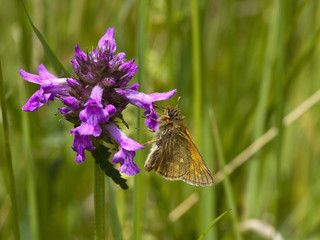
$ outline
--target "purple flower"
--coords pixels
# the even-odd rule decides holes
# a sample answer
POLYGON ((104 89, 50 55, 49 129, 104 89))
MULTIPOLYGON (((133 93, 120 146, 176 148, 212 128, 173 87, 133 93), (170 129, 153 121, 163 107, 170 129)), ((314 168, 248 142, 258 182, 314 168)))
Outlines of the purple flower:
POLYGON ((121 163, 120 169, 120 172, 125 173, 125 174, 130 176, 136 174, 140 172, 140 170, 137 166, 133 161, 133 159, 135 155, 135 151, 139 149, 144 149, 144 147, 138 143, 133 140, 129 138, 123 133, 119 130, 119 129, 114 123, 110 123, 105 126, 106 130, 108 131, 110 135, 118 144, 121 148, 114 156, 113 161, 113 163, 121 163))
POLYGON ((59 109, 62 115, 75 126, 71 131, 71 135, 75 135, 72 149, 77 152, 76 161, 78 163, 85 161, 85 150, 92 152, 95 148, 92 142, 93 137, 111 143, 116 142, 120 147, 120 151, 115 154, 113 158, 113 163, 121 163, 120 172, 130 175, 137 174, 140 170, 133 161, 136 150, 143 149, 143 146, 128 137, 121 132, 115 123, 121 121, 127 126, 127 124, 124 120, 122 113, 128 104, 137 106, 146 110, 144 113, 146 117, 145 125, 156 131, 158 117, 153 105, 153 102, 171 98, 176 93, 176 89, 166 93, 159 93, 145 94, 137 91, 139 85, 136 83, 131 86, 127 86, 129 82, 136 73, 137 67, 134 60, 126 61, 126 57, 125 53, 115 53, 116 49, 116 43, 114 37, 114 28, 109 28, 103 37, 99 40, 97 48, 87 53, 82 51, 78 45, 75 48, 75 58, 71 60, 75 74, 76 75, 69 78, 59 78, 48 72, 43 65, 39 65, 39 75, 30 74, 21 69, 20 74, 26 80, 40 85, 40 89, 35 93, 31 97, 23 107, 23 111, 35 111, 41 106, 57 99, 61 100, 65 107, 59 109))
POLYGON ((144 115, 146 116, 145 125, 149 128, 155 131, 157 127, 158 124, 157 119, 158 117, 153 105, 153 102, 158 101, 159 101, 171 98, 176 92, 176 89, 166 93, 159 93, 147 94, 135 91, 136 90, 130 89, 127 89, 123 90, 119 90, 118 92, 123 94, 126 99, 132 104, 138 107, 145 109, 144 115))
POLYGON ((22 108, 25 111, 31 111, 31 112, 35 111, 44 104, 48 104, 49 101, 53 101, 55 97, 60 98, 64 96, 69 96, 69 92, 71 89, 66 78, 58 78, 49 72, 47 70, 44 65, 40 64, 38 70, 40 75, 31 74, 21 69, 19 71, 21 76, 26 80, 30 82, 36 83, 40 85, 40 89, 32 95, 32 96, 22 108))
POLYGON ((104 107, 101 102, 102 98, 103 89, 97 85, 92 89, 90 98, 89 98, 88 102, 84 104, 85 108, 80 112, 79 117, 82 123, 80 126, 70 131, 77 132, 81 135, 91 135, 97 138, 103 132, 99 124, 107 122, 110 118, 110 115, 112 115, 116 112, 116 108, 111 104, 104 107))
POLYGON ((84 150, 92 151, 96 149, 95 148, 92 143, 88 135, 81 135, 76 132, 71 130, 73 136, 74 134, 75 136, 74 141, 74 145, 72 149, 76 152, 77 152, 76 158, 76 162, 79 163, 85 161, 85 155, 84 150))

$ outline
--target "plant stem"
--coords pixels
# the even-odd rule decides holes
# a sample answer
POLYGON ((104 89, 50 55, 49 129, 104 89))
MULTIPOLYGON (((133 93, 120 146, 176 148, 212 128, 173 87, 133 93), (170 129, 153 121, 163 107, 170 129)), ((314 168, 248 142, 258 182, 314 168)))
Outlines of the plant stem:
POLYGON ((112 231, 112 235, 114 239, 121 240, 123 239, 121 226, 118 212, 117 207, 117 202, 115 196, 114 190, 112 188, 109 178, 106 178, 107 187, 108 191, 108 197, 110 205, 110 211, 111 223, 110 223, 112 231))
POLYGON ((104 240, 105 238, 105 190, 105 179, 103 170, 102 170, 98 164, 94 164, 94 198, 95 218, 95 239, 98 240, 104 240))

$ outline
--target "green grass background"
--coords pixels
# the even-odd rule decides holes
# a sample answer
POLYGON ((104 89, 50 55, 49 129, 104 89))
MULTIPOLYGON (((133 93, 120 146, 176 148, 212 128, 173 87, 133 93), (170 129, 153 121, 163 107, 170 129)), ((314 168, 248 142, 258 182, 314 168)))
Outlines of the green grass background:
MULTIPOLYGON (((320 88, 320 53, 318 47, 320 40, 320 2, 315 0, 261 0, 196 1, 192 0, 126 1, 90 1, 86 0, 48 1, 35 0, 24 2, 33 21, 53 51, 68 71, 73 72, 70 61, 74 56, 74 48, 78 43, 82 50, 95 48, 98 41, 109 27, 115 27, 115 36, 118 52, 125 52, 128 59, 135 58, 139 67, 138 72, 132 82, 141 81, 141 91, 148 93, 168 91, 176 87, 179 93, 173 99, 159 104, 176 104, 177 96, 182 96, 179 104, 188 126, 207 164, 214 174, 223 171, 223 165, 229 163, 271 127, 277 127, 279 134, 245 162, 212 187, 201 188, 188 185, 182 182, 167 181, 154 173, 145 173, 143 166, 149 147, 137 154, 135 161, 142 170, 138 177, 128 177, 129 190, 124 191, 112 183, 106 185, 106 239, 196 239, 217 216, 232 207, 231 211, 207 233, 204 239, 271 239, 262 235, 270 228, 286 239, 320 239, 320 219, 319 210, 320 192, 319 103, 309 109, 304 109, 304 114, 289 126, 282 126, 282 118, 296 108, 320 88), (170 218, 178 206, 190 197, 194 200, 177 219, 170 218), (118 212, 121 229, 114 228, 116 208, 118 212), (112 205, 111 195, 115 197, 116 207, 112 205), (214 115, 208 114, 214 110, 214 115)), ((17 72, 21 68, 36 74, 38 65, 42 63, 53 73, 57 75, 39 40, 34 33, 20 2, 0 0, 0 57, 5 87, 5 96, 7 103, 8 128, 15 184, 18 217, 11 216, 12 206, 9 195, 8 170, 3 128, 0 129, 0 239, 18 239, 13 230, 11 218, 18 220, 21 239, 94 239, 93 179, 94 165, 92 157, 87 153, 87 160, 81 164, 75 164, 75 154, 71 149, 73 138, 69 132, 73 125, 63 120, 57 109, 62 103, 56 102, 40 108, 36 113, 24 113, 21 108, 38 86, 25 82, 17 72)), ((134 107, 128 107, 123 115, 131 127, 126 134, 142 143, 152 139, 152 134, 135 130, 141 115, 134 107)))

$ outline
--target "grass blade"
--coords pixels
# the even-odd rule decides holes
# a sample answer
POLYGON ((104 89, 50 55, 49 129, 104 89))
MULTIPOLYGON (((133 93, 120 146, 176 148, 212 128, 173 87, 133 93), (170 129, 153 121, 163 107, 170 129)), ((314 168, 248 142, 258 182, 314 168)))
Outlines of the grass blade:
MULTIPOLYGON (((264 130, 266 109, 268 100, 268 96, 271 82, 272 69, 274 65, 275 59, 276 50, 277 42, 277 28, 276 15, 277 13, 275 7, 278 0, 274 0, 272 6, 273 6, 270 23, 264 62, 263 70, 260 88, 259 93, 259 97, 257 106, 255 123, 254 136, 254 140, 258 139, 262 135, 264 130)), ((247 178, 248 191, 247 195, 249 208, 248 211, 248 217, 256 217, 257 213, 258 204, 257 204, 259 180, 259 170, 260 162, 257 160, 258 156, 255 157, 257 158, 250 162, 248 180, 247 178)))
POLYGON ((20 238, 19 221, 17 204, 16 197, 15 179, 14 176, 12 162, 11 151, 9 139, 9 129, 7 112, 6 95, 4 88, 4 82, 2 72, 1 61, 0 63, 0 92, 1 108, 3 124, 4 138, 5 163, 4 174, 6 176, 6 180, 11 201, 12 215, 12 227, 14 239, 19 240, 20 238))
POLYGON ((59 76, 67 76, 68 74, 68 72, 67 71, 59 60, 58 58, 53 52, 45 40, 41 33, 36 27, 33 23, 29 14, 23 2, 22 3, 23 5, 29 21, 31 25, 33 30, 37 36, 41 43, 44 49, 54 68, 56 72, 59 76))
POLYGON ((223 186, 226 193, 227 202, 229 206, 232 209, 234 209, 234 214, 231 215, 232 217, 233 228, 235 236, 235 239, 240 240, 242 239, 241 233, 239 227, 239 223, 237 211, 236 212, 234 197, 229 177, 225 169, 225 161, 220 138, 217 125, 213 111, 210 111, 210 113, 214 138, 216 145, 219 164, 221 169, 222 169, 224 176, 223 186))
POLYGON ((218 222, 228 213, 233 209, 228 209, 211 222, 209 226, 207 228, 198 238, 198 240, 202 240, 211 228, 218 222))
MULTIPOLYGON (((146 33, 146 25, 148 0, 140 0, 138 3, 138 12, 140 17, 138 19, 138 40, 137 38, 138 46, 138 62, 139 66, 138 77, 137 75, 140 90, 141 92, 143 88, 144 72, 145 55, 146 33)), ((144 193, 143 186, 143 174, 137 174, 134 176, 133 201, 133 232, 132 239, 138 240, 142 239, 141 234, 142 236, 142 223, 143 207, 144 203, 143 198, 144 193)), ((141 112, 139 107, 137 110, 137 128, 140 129, 141 127, 141 112)), ((136 136, 137 141, 141 143, 141 136, 140 131, 137 131, 136 136)), ((142 159, 143 153, 140 151, 138 151, 136 157, 138 160, 142 159)))

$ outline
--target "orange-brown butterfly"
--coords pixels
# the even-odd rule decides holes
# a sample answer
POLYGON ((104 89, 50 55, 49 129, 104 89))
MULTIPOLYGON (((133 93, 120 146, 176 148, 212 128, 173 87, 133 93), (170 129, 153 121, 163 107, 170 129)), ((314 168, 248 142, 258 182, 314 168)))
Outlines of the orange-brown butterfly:
POLYGON ((198 150, 188 130, 185 125, 184 116, 180 115, 180 111, 177 107, 167 106, 164 111, 164 115, 158 119, 159 124, 155 134, 152 147, 146 161, 144 166, 145 170, 149 172, 153 169, 160 175, 169 180, 181 180, 193 185, 202 186, 209 186, 213 185, 213 178, 211 173, 198 150))

